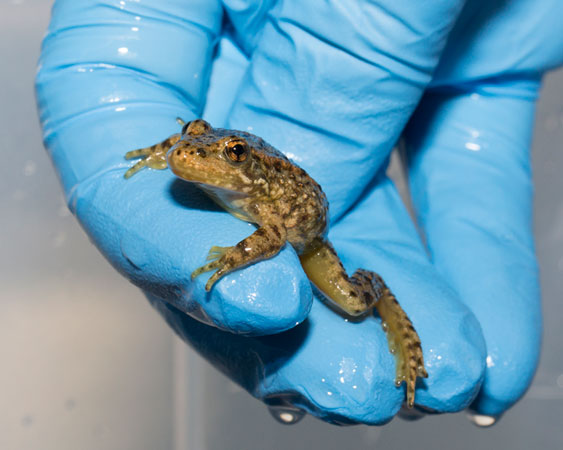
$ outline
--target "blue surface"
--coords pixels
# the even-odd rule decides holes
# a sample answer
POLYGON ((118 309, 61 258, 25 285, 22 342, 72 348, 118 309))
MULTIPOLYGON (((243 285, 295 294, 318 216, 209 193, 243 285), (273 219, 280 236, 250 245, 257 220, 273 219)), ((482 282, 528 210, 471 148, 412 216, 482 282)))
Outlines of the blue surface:
POLYGON ((250 130, 292 157, 323 186, 331 204, 331 238, 349 271, 362 267, 380 272, 411 317, 421 337, 429 378, 419 385, 417 404, 438 412, 463 410, 478 396, 473 408, 482 414, 499 415, 524 393, 537 364, 540 330, 539 297, 531 231, 529 149, 533 105, 542 71, 561 63, 563 41, 553 22, 563 8, 560 2, 498 1, 484 12, 481 2, 442 2, 416 7, 411 2, 281 3, 226 2, 232 22, 227 35, 221 35, 223 7, 215 1, 57 2, 42 53, 37 92, 46 145, 58 170, 70 205, 90 237, 113 265, 143 289, 180 335, 257 397, 271 401, 272 396, 284 396, 324 420, 342 423, 385 423, 396 413, 405 394, 393 386, 394 366, 383 332, 374 318, 357 325, 345 322, 315 300, 293 250, 287 246, 278 256, 223 278, 209 295, 203 291, 204 276, 191 283, 188 274, 202 263, 211 245, 231 245, 251 233, 252 227, 221 211, 194 188, 174 180, 170 173, 145 171, 125 182, 125 151, 149 145, 177 131, 176 116, 189 120, 202 114, 215 125, 250 130), (424 247, 392 183, 383 174, 391 150, 414 112, 404 137, 414 207, 428 248, 424 247), (267 335, 291 329, 275 336, 250 338, 239 335, 267 335), (221 39, 220 53, 214 45, 221 39))

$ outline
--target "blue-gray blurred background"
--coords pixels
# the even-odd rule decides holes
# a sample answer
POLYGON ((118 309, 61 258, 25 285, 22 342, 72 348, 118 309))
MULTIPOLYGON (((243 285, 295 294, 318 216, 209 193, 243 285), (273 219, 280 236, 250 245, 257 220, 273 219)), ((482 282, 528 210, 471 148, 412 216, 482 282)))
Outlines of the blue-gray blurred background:
POLYGON ((54 170, 43 148, 34 102, 33 83, 41 39, 49 19, 51 0, 0 0, 0 450, 133 449, 213 450, 314 449, 332 450, 395 449, 557 449, 563 448, 563 302, 563 92, 563 70, 547 75, 538 108, 533 146, 534 177, 536 182, 535 227, 540 264, 544 311, 544 341, 540 367, 528 394, 492 428, 480 429, 471 424, 463 414, 427 417, 411 424, 398 419, 381 428, 358 427, 338 428, 307 417, 295 426, 283 426, 272 419, 265 407, 234 385, 182 344, 143 298, 140 292, 115 272, 92 245, 66 207, 54 170))

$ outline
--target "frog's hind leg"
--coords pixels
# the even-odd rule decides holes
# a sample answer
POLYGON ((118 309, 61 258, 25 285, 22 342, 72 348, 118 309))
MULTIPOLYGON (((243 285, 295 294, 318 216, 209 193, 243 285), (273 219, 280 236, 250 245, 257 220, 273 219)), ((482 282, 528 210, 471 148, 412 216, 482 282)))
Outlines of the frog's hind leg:
POLYGON ((383 327, 387 335, 390 350, 396 357, 396 385, 400 386, 404 380, 407 386, 407 406, 412 409, 415 398, 415 388, 417 377, 427 378, 428 374, 425 369, 420 339, 407 315, 381 277, 377 274, 363 269, 358 269, 350 279, 354 285, 358 286, 359 290, 370 297, 375 296, 375 306, 381 318, 383 327))
POLYGON ((125 172, 124 177, 128 179, 140 170, 145 167, 156 169, 163 169, 167 168, 166 154, 170 148, 180 140, 181 136, 180 134, 175 134, 163 141, 152 146, 136 150, 130 151, 125 154, 125 158, 129 160, 137 158, 143 158, 125 172))
POLYGON ((366 315, 372 307, 375 299, 374 296, 370 299, 363 295, 360 295, 356 286, 352 284, 342 264, 330 242, 320 239, 316 239, 300 256, 300 261, 305 272, 310 281, 317 287, 332 304, 336 308, 349 316, 358 317, 366 315))
POLYGON ((381 317, 383 326, 386 332, 391 352, 395 354, 397 367, 396 376, 396 384, 400 385, 404 380, 407 384, 407 404, 410 408, 414 405, 416 377, 427 377, 423 357, 420 340, 410 320, 380 276, 375 273, 361 269, 356 271, 352 277, 348 277, 335 251, 327 240, 316 239, 300 257, 302 266, 308 277, 333 305, 348 315, 357 317, 364 316, 375 307, 381 317))

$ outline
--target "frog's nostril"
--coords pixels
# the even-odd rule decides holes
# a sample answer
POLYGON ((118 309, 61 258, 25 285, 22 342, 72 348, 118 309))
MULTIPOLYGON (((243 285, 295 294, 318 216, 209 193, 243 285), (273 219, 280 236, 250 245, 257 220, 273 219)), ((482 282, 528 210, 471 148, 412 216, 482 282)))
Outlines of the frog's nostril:
POLYGON ((206 151, 202 148, 198 148, 196 154, 197 152, 197 155, 203 158, 205 158, 207 155, 206 151))

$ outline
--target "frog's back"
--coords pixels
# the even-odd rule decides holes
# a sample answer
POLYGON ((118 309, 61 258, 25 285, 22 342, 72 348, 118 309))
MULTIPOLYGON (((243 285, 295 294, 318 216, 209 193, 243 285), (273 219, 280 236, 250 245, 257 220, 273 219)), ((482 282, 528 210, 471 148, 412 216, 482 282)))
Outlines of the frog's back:
MULTIPOLYGON (((260 172, 264 175, 269 185, 269 194, 270 200, 275 206, 276 213, 282 220, 288 235, 288 240, 294 247, 298 253, 302 253, 316 238, 325 236, 328 225, 328 201, 320 185, 303 169, 289 159, 282 153, 261 138, 247 132, 235 131, 236 135, 247 140, 252 150, 253 156, 260 164, 261 168, 260 172)), ((225 132, 233 134, 233 130, 220 130, 225 132)))

